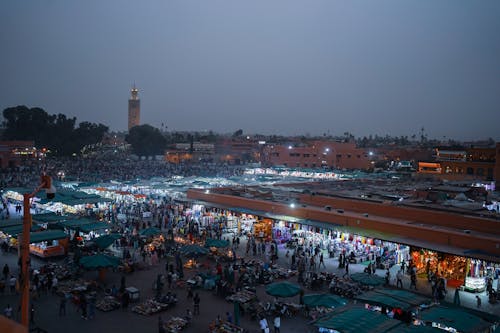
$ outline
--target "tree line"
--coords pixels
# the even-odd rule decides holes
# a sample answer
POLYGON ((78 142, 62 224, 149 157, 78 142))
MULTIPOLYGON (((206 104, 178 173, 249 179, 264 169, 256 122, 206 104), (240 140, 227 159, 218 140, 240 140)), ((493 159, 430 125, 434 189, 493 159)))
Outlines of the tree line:
POLYGON ((33 141, 38 148, 47 148, 54 156, 68 156, 79 153, 84 146, 100 142, 107 131, 108 127, 102 124, 97 124, 89 122, 82 122, 77 125, 77 121, 76 117, 69 118, 63 114, 51 115, 41 108, 36 107, 30 108, 23 106, 5 108, 3 112, 4 120, 2 124, 3 130, 1 138, 4 140, 26 140, 33 141))

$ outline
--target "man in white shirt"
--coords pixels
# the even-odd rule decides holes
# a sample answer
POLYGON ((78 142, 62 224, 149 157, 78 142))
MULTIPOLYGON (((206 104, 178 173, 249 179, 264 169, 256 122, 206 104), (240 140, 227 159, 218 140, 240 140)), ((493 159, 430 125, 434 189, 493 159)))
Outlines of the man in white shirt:
POLYGON ((260 328, 262 332, 263 333, 269 333, 269 329, 267 321, 265 317, 264 318, 263 316, 259 322, 260 328))
POLYGON ((273 323, 274 325, 274 332, 276 333, 280 333, 280 330, 281 320, 278 312, 275 316, 273 323))

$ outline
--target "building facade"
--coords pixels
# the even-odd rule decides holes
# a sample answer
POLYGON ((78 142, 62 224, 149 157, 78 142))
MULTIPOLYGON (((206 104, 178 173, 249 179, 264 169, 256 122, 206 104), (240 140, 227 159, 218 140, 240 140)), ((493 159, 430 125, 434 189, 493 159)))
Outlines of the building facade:
POLYGON ((262 158, 262 163, 267 166, 283 166, 293 168, 325 168, 348 169, 367 169, 371 168, 371 162, 367 151, 361 148, 357 148, 355 142, 313 141, 305 144, 273 145, 268 145, 263 149, 262 158))
POLYGON ((430 162, 419 162, 418 172, 421 174, 433 174, 449 180, 464 180, 468 179, 475 180, 485 180, 490 181, 495 179, 498 182, 500 170, 498 164, 499 146, 497 143, 497 148, 471 148, 460 150, 446 150, 435 148, 434 161, 430 162))
POLYGON ((128 128, 129 132, 132 127, 140 125, 140 100, 138 96, 138 90, 134 85, 132 89, 131 90, 131 95, 128 102, 128 128))

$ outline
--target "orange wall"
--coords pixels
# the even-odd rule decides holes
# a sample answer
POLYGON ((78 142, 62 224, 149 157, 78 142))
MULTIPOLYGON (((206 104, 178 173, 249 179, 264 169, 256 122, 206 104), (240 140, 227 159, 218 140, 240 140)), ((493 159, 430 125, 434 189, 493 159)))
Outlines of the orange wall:
POLYGON ((392 204, 388 204, 376 203, 353 199, 306 195, 301 195, 300 198, 301 203, 323 207, 328 205, 336 209, 342 209, 381 216, 442 226, 463 229, 475 230, 480 232, 496 234, 500 236, 500 221, 497 221, 475 217, 465 216, 453 213, 436 211, 407 207, 396 206, 392 204))

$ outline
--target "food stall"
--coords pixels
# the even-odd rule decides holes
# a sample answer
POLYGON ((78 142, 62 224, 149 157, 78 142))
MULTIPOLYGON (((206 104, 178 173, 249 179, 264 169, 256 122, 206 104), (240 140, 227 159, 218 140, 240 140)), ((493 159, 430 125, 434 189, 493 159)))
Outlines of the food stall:
POLYGON ((47 258, 51 257, 64 255, 67 253, 68 243, 68 235, 61 231, 55 230, 46 231, 34 232, 30 233, 30 253, 39 257, 43 258, 47 258))

